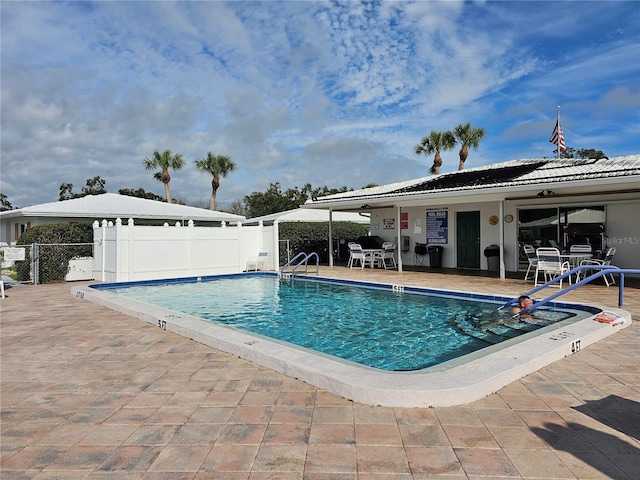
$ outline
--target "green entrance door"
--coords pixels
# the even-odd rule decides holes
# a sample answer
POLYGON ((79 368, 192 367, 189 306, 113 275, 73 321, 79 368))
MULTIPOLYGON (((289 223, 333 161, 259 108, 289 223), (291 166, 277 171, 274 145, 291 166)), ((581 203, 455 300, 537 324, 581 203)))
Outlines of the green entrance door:
POLYGON ((471 268, 480 269, 480 211, 471 211, 469 212, 458 212, 456 221, 457 241, 457 268, 471 268))

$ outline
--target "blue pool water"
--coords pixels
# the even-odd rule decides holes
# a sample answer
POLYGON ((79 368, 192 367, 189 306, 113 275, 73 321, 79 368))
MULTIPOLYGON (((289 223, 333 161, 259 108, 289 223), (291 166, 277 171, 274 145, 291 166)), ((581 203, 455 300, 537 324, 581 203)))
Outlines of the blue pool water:
POLYGON ((140 284, 95 286, 124 296, 198 317, 241 330, 266 336, 364 365, 384 370, 416 370, 439 364, 556 322, 568 319, 580 320, 594 314, 589 308, 578 310, 567 306, 540 309, 534 318, 526 322, 511 318, 507 311, 498 313, 497 308, 507 299, 471 299, 463 295, 415 288, 405 288, 402 294, 388 286, 316 279, 283 280, 273 275, 250 275, 210 276, 203 281, 144 282, 140 284))

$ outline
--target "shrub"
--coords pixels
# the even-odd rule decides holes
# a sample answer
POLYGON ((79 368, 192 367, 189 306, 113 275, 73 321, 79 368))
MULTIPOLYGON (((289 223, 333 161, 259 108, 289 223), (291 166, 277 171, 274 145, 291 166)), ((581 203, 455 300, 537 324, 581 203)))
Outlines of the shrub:
MULTIPOLYGON (((329 230, 329 222, 284 222, 279 224, 279 238, 282 240, 289 240, 289 246, 293 257, 300 252, 310 253, 315 252, 319 254, 321 264, 328 264, 329 258, 328 240, 329 230)), ((332 222, 332 230, 334 257, 337 257, 338 243, 341 238, 345 240, 344 248, 340 247, 343 255, 347 249, 346 243, 367 234, 370 226, 351 222, 332 222)), ((282 264, 286 263, 287 257, 286 247, 281 242, 280 263, 282 264)))
MULTIPOLYGON (((77 256, 92 256, 92 245, 68 245, 72 244, 93 243, 93 228, 91 224, 48 224, 36 226, 23 233, 17 241, 17 245, 30 245, 35 243, 40 244, 39 267, 38 283, 47 283, 57 281, 63 281, 67 273, 69 260, 77 256)), ((31 249, 26 249, 25 261, 17 262, 15 266, 19 281, 30 281, 31 274, 30 270, 31 256, 31 249)))

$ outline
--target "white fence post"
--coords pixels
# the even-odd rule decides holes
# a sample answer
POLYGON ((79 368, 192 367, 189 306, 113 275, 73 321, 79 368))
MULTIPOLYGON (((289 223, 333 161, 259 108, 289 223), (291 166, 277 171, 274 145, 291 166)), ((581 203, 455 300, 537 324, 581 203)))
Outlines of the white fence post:
POLYGON ((115 260, 116 258, 115 267, 115 278, 117 282, 122 281, 122 267, 121 263, 122 259, 122 222, 121 218, 117 218, 115 222, 115 260))
POLYGON ((238 220, 237 225, 237 230, 238 246, 237 250, 238 262, 237 260, 239 271, 243 271, 242 261, 243 255, 242 229, 242 222, 238 220))
POLYGON ((135 268, 135 264, 134 260, 135 254, 135 223, 133 218, 129 218, 127 225, 128 225, 127 234, 128 247, 127 280, 134 280, 135 268))
POLYGON ((194 272, 194 268, 192 256, 192 246, 194 242, 194 238, 195 232, 194 227, 194 223, 191 218, 188 222, 188 231, 187 254, 187 260, 189 271, 189 276, 193 276, 194 272))
POLYGON ((101 281, 105 283, 106 277, 106 234, 107 220, 103 218, 102 225, 102 264, 101 268, 102 270, 101 281))

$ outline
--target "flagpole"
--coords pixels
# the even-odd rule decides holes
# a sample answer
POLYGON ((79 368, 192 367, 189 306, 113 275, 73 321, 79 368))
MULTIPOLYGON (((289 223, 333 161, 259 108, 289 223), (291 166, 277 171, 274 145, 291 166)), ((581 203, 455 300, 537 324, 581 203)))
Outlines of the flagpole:
MULTIPOLYGON (((557 106, 557 123, 558 133, 559 135, 560 125, 560 106, 557 106)), ((557 148, 557 159, 560 159, 560 139, 558 135, 557 148)))

